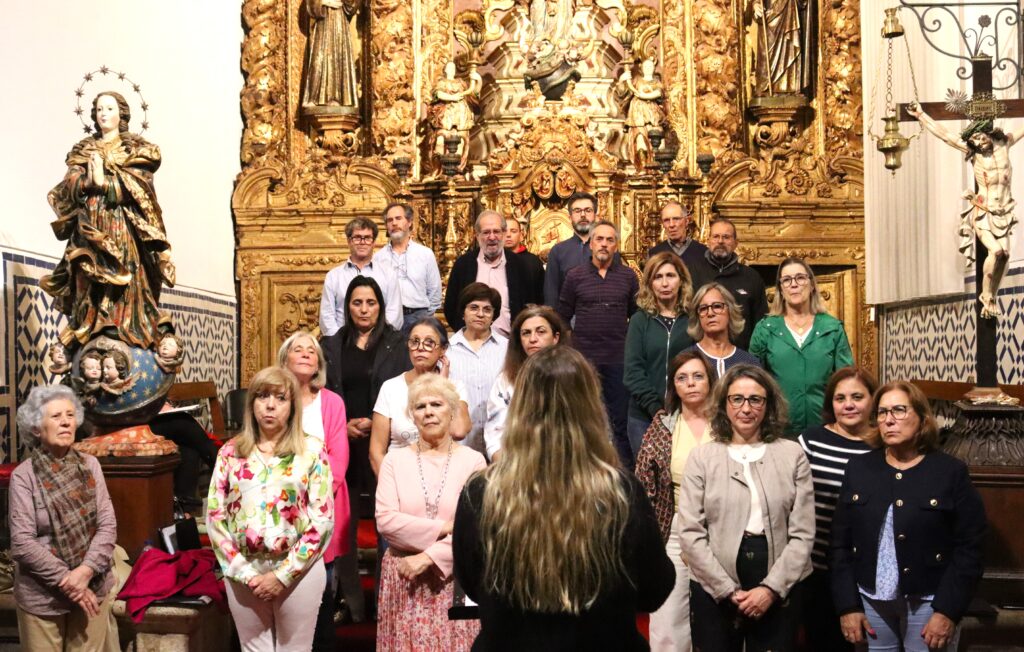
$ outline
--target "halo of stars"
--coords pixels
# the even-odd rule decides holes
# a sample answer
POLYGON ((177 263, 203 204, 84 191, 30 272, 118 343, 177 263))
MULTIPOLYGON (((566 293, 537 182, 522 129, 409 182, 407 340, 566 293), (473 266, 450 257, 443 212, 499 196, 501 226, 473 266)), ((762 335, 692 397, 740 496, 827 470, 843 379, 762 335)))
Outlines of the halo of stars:
POLYGON ((74 112, 82 123, 84 132, 88 135, 94 131, 94 127, 86 119, 90 113, 89 107, 82 107, 82 99, 86 94, 85 90, 86 85, 96 80, 98 76, 103 77, 112 76, 118 81, 127 84, 137 96, 142 110, 142 117, 141 128, 137 133, 142 134, 149 128, 148 113, 149 106, 142 94, 140 85, 128 78, 125 73, 112 70, 103 64, 99 69, 86 73, 81 84, 75 91, 76 103, 74 112))

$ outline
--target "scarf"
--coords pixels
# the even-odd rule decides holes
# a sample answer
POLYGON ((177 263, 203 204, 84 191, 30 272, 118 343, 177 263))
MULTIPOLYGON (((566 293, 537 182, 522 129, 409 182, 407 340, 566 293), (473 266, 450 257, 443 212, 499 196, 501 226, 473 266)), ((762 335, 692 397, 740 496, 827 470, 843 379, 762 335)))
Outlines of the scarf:
POLYGON ((51 552, 73 569, 82 563, 98 528, 98 521, 96 505, 96 480, 85 464, 84 458, 73 448, 61 459, 54 458, 41 447, 35 447, 30 456, 33 470, 42 488, 42 497, 50 519, 52 534, 51 552))

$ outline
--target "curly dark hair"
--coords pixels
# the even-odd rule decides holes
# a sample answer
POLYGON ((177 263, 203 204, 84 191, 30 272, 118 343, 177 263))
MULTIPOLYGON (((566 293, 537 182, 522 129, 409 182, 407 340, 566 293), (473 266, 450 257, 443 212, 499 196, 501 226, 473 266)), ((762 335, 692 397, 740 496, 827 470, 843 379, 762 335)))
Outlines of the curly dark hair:
POLYGON ((733 383, 743 378, 753 380, 765 390, 767 401, 764 410, 764 416, 760 426, 761 441, 768 443, 783 437, 788 420, 788 403, 776 381, 769 372, 753 365, 741 364, 728 369, 716 384, 708 403, 709 411, 708 418, 713 438, 721 442, 730 442, 733 435, 733 428, 727 412, 727 400, 729 389, 733 383))

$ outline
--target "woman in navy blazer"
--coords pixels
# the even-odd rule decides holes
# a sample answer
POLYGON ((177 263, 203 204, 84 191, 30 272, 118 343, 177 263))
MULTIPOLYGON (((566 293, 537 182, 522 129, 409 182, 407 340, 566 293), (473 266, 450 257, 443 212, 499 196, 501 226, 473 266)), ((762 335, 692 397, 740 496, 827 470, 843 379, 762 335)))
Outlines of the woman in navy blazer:
POLYGON ((925 395, 913 384, 897 381, 882 386, 874 395, 872 412, 884 446, 849 461, 832 527, 831 552, 832 590, 844 637, 853 644, 862 641, 867 631, 869 649, 897 649, 901 642, 907 652, 953 648, 956 643, 956 624, 965 613, 983 569, 982 547, 986 524, 983 504, 972 484, 965 463, 937 450, 938 429, 925 395))

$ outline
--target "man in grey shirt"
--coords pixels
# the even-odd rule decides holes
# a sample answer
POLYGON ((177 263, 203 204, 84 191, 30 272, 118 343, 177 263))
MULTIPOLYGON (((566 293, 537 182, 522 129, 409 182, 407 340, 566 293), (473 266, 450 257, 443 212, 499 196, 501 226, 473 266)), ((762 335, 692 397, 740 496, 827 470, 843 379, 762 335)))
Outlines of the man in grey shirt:
POLYGON ((398 281, 403 315, 403 333, 407 334, 414 324, 422 318, 434 315, 440 307, 442 299, 441 279, 436 259, 432 250, 412 240, 411 235, 415 210, 409 204, 394 202, 385 207, 384 219, 390 242, 373 256, 374 261, 390 268, 398 281))

